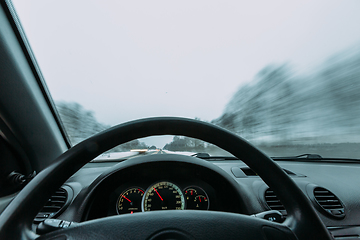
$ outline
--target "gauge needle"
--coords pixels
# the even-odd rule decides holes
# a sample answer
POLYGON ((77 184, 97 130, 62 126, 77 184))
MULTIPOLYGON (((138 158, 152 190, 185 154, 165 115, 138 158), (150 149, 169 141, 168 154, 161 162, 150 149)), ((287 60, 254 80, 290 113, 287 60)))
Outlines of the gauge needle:
POLYGON ((124 198, 131 203, 131 200, 130 200, 123 195, 124 198))
POLYGON ((201 203, 201 199, 199 195, 199 200, 201 203))
POLYGON ((160 195, 154 187, 154 189, 155 191, 161 200, 162 202, 163 200, 163 199, 160 195))

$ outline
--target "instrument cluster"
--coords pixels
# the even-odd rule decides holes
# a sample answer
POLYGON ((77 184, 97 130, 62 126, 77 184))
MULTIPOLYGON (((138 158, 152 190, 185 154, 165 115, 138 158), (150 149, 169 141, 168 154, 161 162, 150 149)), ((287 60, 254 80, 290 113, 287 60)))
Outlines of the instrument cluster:
POLYGON ((116 202, 116 210, 117 214, 121 214, 151 211, 162 210, 182 210, 186 209, 201 210, 208 210, 210 206, 210 200, 206 192, 200 186, 189 186, 182 189, 177 185, 172 182, 166 181, 161 181, 150 185, 145 191, 143 188, 136 186, 129 187, 122 191, 116 202))

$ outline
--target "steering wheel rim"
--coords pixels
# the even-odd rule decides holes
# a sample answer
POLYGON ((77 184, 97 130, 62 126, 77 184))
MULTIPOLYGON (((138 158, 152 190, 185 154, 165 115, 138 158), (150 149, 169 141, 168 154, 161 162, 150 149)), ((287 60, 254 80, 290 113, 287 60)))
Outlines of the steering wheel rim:
MULTIPOLYGON (((272 160, 254 146, 242 138, 226 130, 208 123, 190 119, 173 117, 161 117, 159 118, 150 118, 137 120, 118 125, 91 137, 75 146, 60 156, 48 167, 39 173, 13 200, 0 216, 0 239, 33 239, 37 237, 31 229, 32 221, 54 191, 62 185, 67 179, 88 162, 100 154, 120 144, 139 138, 158 135, 181 135, 201 139, 224 149, 240 159, 256 172, 276 193, 288 212, 287 220, 282 224, 268 224, 282 232, 285 226, 300 240, 308 240, 333 239, 315 211, 309 200, 290 177, 272 160)), ((210 213, 199 213, 205 220, 210 213)), ((179 218, 184 219, 183 213, 180 213, 179 218)))

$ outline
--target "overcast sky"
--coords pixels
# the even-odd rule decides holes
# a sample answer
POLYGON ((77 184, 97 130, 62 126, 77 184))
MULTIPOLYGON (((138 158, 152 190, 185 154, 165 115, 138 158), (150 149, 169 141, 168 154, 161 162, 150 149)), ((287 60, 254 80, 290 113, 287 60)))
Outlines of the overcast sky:
POLYGON ((268 64, 280 64, 288 62, 297 69, 305 72, 333 54, 360 43, 360 13, 360 0, 285 1, 206 1, 154 1, 64 0, 60 1, 38 0, 13 0, 14 4, 51 93, 55 101, 74 101, 95 112, 96 118, 103 123, 113 125, 134 119, 152 116, 172 116, 197 117, 209 121, 220 116, 229 100, 239 87, 253 78, 256 73, 268 64))

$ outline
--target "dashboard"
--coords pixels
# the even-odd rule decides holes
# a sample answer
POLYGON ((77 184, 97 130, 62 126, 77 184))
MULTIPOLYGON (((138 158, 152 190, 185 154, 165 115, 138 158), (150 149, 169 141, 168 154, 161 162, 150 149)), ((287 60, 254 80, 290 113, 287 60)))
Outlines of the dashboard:
MULTIPOLYGON (((160 210, 205 210, 220 211, 241 213, 246 210, 242 208, 243 204, 239 204, 242 200, 238 190, 229 184, 227 179, 213 170, 208 168, 187 162, 172 161, 168 161, 170 154, 148 156, 150 162, 123 168, 122 164, 116 165, 100 175, 92 184, 88 193, 87 205, 82 220, 83 221, 114 215, 160 210)), ((91 163, 86 166, 92 170, 91 163)), ((210 165, 212 164, 205 161, 204 162, 210 165)))
MULTIPOLYGON (((156 154, 148 156, 138 157, 119 163, 110 162, 106 163, 88 163, 68 180, 64 185, 72 197, 62 211, 53 217, 68 221, 79 222, 122 214, 139 214, 143 212, 159 210, 190 210, 217 211, 237 213, 251 215, 271 210, 278 210, 286 219, 286 211, 276 196, 256 173, 249 168, 240 160, 222 161, 207 161, 193 157, 188 157, 171 154, 156 154)), ((313 204, 322 220, 335 237, 335 239, 358 239, 360 235, 360 191, 358 187, 360 172, 360 165, 355 163, 325 162, 303 162, 279 161, 278 163, 288 175, 292 178, 313 204)))

